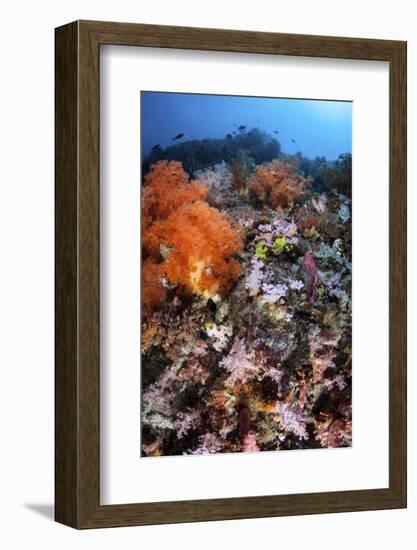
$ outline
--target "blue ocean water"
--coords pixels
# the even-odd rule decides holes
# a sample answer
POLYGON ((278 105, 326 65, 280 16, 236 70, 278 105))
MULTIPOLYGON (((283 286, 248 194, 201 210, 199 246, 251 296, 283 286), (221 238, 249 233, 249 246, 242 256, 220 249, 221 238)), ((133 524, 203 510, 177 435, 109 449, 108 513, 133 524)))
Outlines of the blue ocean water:
POLYGON ((269 134, 280 142, 282 153, 290 155, 300 152, 305 157, 312 159, 318 156, 324 156, 328 160, 336 160, 340 154, 352 152, 352 102, 342 101, 234 96, 143 91, 141 95, 141 122, 142 160, 157 144, 163 149, 171 145, 192 140, 223 138, 228 134, 235 135, 256 128, 269 134))

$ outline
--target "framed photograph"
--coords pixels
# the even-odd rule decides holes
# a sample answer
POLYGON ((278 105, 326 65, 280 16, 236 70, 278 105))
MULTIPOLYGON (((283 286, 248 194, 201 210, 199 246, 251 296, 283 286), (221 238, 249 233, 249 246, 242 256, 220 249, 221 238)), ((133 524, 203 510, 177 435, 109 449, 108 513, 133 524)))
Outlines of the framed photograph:
POLYGON ((397 508, 406 507, 406 42, 84 21, 76 21, 56 30, 56 520, 76 529, 397 508))

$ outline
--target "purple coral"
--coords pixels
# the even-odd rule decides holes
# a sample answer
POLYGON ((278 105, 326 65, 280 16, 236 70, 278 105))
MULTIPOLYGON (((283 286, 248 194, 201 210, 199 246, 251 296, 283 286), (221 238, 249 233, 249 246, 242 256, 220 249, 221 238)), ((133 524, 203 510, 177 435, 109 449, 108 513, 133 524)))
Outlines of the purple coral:
POLYGON ((290 289, 295 290, 300 290, 304 287, 304 283, 302 281, 293 279, 289 279, 288 281, 288 285, 290 289))
POLYGON ((250 295, 255 296, 259 293, 265 275, 263 271, 264 262, 254 256, 251 261, 251 269, 248 276, 246 277, 245 284, 246 289, 249 290, 250 295))
POLYGON ((327 390, 329 390, 336 386, 337 386, 340 391, 341 389, 341 391, 345 389, 347 385, 347 383, 343 375, 339 374, 332 379, 326 379, 324 382, 324 386, 325 386, 327 390))
POLYGON ((280 417, 280 425, 281 429, 285 432, 290 432, 300 439, 308 439, 308 435, 306 427, 306 423, 301 409, 293 407, 288 403, 283 403, 278 402, 276 406, 276 410, 280 417))
POLYGON ((268 224, 262 224, 258 226, 258 231, 261 233, 255 237, 255 241, 263 240, 267 246, 273 245, 272 244, 278 237, 285 237, 288 244, 296 245, 298 242, 297 231, 297 227, 295 223, 286 221, 281 219, 278 219, 268 224))
POLYGON ((305 254, 303 261, 303 266, 307 274, 307 291, 308 299, 310 303, 315 303, 317 299, 317 292, 316 288, 319 282, 319 276, 317 268, 314 257, 310 251, 305 254))
POLYGON ((255 351, 247 352, 244 339, 239 338, 235 338, 232 348, 229 354, 221 361, 220 366, 227 370, 230 374, 230 375, 225 384, 228 386, 232 386, 236 384, 245 384, 250 380, 257 377, 261 366, 255 363, 255 351))
MULTIPOLYGON (((251 270, 245 281, 245 286, 251 296, 256 296, 262 291, 261 302, 265 304, 271 304, 278 303, 281 299, 285 297, 288 291, 288 286, 281 283, 275 284, 272 282, 273 278, 273 273, 268 270, 264 271, 265 263, 256 257, 253 257, 251 261, 251 270)), ((291 280, 290 282, 291 288, 299 288, 303 287, 303 283, 300 281, 291 280)))
POLYGON ((188 432, 199 425, 201 418, 201 410, 192 410, 194 411, 182 412, 179 413, 175 422, 175 428, 177 433, 177 437, 180 438, 184 437, 188 432))
POLYGON ((199 445, 194 449, 192 449, 183 454, 195 455, 199 455, 216 454, 222 450, 222 442, 219 437, 212 433, 207 433, 199 437, 199 445))
POLYGON ((341 272, 337 272, 333 274, 332 275, 329 280, 327 285, 329 296, 336 296, 337 293, 340 288, 341 282, 341 272))
POLYGON ((282 284, 273 285, 273 284, 266 283, 262 285, 263 295, 261 299, 263 303, 275 303, 279 302, 284 296, 285 298, 288 288, 286 285, 282 284))

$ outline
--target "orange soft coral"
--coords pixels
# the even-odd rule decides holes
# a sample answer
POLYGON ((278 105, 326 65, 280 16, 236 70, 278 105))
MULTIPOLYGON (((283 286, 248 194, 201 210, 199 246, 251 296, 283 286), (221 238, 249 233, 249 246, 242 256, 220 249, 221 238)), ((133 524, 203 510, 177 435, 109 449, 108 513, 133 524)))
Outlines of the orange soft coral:
POLYGON ((152 226, 153 236, 159 241, 162 248, 165 261, 163 265, 168 280, 173 284, 181 284, 191 293, 208 297, 227 292, 239 272, 239 263, 231 256, 242 249, 242 244, 238 231, 232 226, 230 218, 202 201, 185 204, 165 220, 157 221, 152 226))
POLYGON ((199 181, 190 181, 189 177, 182 167, 182 163, 175 161, 166 161, 162 160, 151 166, 149 173, 144 177, 144 185, 142 193, 142 214, 146 220, 165 219, 172 213, 176 211, 182 204, 192 202, 196 200, 204 200, 208 189, 199 181))
POLYGON ((166 161, 162 160, 151 166, 150 170, 144 179, 141 202, 142 210, 142 247, 145 254, 157 259, 160 251, 160 244, 159 239, 151 228, 155 221, 165 220, 183 204, 191 203, 205 198, 207 191, 206 187, 199 181, 190 181, 189 177, 182 167, 182 163, 175 161, 166 161))
POLYGON ((295 172, 293 167, 289 164, 278 160, 271 161, 273 162, 257 167, 255 173, 252 177, 249 184, 250 191, 263 203, 269 203, 274 209, 279 210, 285 208, 303 193, 305 187, 308 180, 295 172))
POLYGON ((313 215, 309 215, 297 221, 297 226, 303 235, 308 238, 315 237, 317 234, 317 229, 320 223, 319 217, 313 215))
POLYGON ((160 161, 145 178, 145 186, 142 197, 142 246, 145 259, 144 268, 148 269, 150 276, 146 279, 143 271, 143 290, 144 296, 148 291, 148 284, 151 297, 143 300, 145 305, 149 301, 149 307, 155 307, 163 296, 164 290, 160 283, 161 278, 165 276, 171 285, 180 285, 189 292, 209 298, 217 294, 226 294, 239 272, 239 264, 233 255, 243 249, 239 231, 228 216, 211 207, 203 200, 205 196, 205 187, 198 181, 190 182, 180 163, 160 161), (156 280, 152 280, 152 269, 156 280))

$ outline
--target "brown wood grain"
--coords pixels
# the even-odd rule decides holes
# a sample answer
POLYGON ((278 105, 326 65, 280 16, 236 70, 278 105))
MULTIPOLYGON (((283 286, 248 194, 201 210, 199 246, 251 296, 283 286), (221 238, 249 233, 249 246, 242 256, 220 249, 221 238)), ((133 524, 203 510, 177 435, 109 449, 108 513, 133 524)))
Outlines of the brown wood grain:
POLYGON ((78 71, 77 56, 78 24, 74 23, 65 27, 65 32, 56 32, 55 73, 56 82, 55 91, 55 285, 55 517, 57 521, 70 525, 77 525, 78 490, 77 451, 79 443, 77 430, 78 402, 77 379, 78 375, 77 358, 77 247, 78 236, 77 221, 78 150, 77 135, 78 71))
POLYGON ((57 521, 76 528, 87 528, 248 518, 398 508, 406 507, 406 42, 269 33, 102 22, 78 21, 56 29, 56 329, 55 438, 56 485, 55 516, 57 521), (99 300, 100 296, 99 263, 100 238, 99 231, 100 170, 99 147, 99 53, 101 44, 109 44, 298 56, 389 61, 390 67, 390 248, 389 405, 389 488, 320 493, 119 505, 100 505, 100 413, 99 300))

